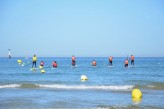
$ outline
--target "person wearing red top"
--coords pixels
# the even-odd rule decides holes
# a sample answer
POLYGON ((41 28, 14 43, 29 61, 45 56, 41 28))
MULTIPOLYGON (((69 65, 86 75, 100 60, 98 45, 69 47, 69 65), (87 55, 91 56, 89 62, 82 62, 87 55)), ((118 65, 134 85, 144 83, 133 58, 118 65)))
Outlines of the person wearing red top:
POLYGON ((92 61, 92 66, 96 66, 97 64, 95 60, 92 61))
POLYGON ((44 66, 44 62, 42 60, 40 63, 40 66, 44 66))
POLYGON ((74 55, 72 57, 72 66, 75 66, 76 64, 76 60, 75 62, 76 59, 74 55))
POLYGON ((134 65, 134 57, 135 56, 131 55, 131 65, 134 65))
POLYGON ((128 59, 126 59, 125 62, 125 66, 127 69, 128 65, 128 59))
POLYGON ((52 64, 53 68, 57 68, 57 62, 55 61, 54 60, 52 64))
POLYGON ((112 66, 112 62, 113 58, 111 55, 109 58, 109 65, 112 66))

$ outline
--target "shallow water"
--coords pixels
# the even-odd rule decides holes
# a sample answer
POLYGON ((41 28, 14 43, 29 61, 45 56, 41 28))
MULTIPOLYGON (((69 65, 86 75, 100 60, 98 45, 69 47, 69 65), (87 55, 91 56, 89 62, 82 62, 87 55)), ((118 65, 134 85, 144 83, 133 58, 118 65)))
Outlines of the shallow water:
POLYGON ((77 58, 77 67, 71 67, 71 58, 38 58, 37 65, 42 59, 45 63, 44 71, 45 69, 46 73, 42 74, 39 69, 35 70, 37 71, 30 70, 31 64, 27 64, 31 62, 31 59, 19 58, 7 59, 5 58, 0 58, 0 108, 98 108, 121 109, 160 109, 164 108, 164 102, 163 104, 164 96, 164 58, 135 58, 135 67, 129 66, 129 68, 124 68, 123 62, 125 58, 113 58, 113 67, 108 67, 108 58, 102 57, 83 57, 77 58), (134 102, 131 96, 131 92, 135 87, 139 88, 142 92, 143 96, 140 102, 134 102), (51 64, 54 59, 58 62, 58 69, 51 69, 51 64), (27 66, 22 66, 17 63, 18 59, 23 60, 27 66), (86 81, 81 81, 80 79, 81 75, 86 75, 89 79, 86 81), (92 68, 91 63, 93 59, 97 61, 97 66, 92 68))

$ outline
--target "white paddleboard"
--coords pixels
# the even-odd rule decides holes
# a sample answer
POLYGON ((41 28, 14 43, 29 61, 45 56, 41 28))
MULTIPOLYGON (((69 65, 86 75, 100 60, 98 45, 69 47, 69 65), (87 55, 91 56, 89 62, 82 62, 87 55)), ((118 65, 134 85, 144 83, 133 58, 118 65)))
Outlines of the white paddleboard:
POLYGON ((71 67, 77 67, 77 65, 73 66, 72 64, 71 67))
POLYGON ((111 68, 115 66, 107 66, 111 68))
POLYGON ((54 67, 50 68, 53 70, 54 69, 58 69, 56 68, 52 68, 54 67))
POLYGON ((30 70, 37 70, 39 68, 30 68, 30 70))

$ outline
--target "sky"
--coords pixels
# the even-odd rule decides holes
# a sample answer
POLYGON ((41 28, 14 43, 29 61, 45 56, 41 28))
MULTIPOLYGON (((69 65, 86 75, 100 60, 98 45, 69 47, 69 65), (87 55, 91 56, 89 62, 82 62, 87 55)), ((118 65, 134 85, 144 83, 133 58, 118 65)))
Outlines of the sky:
POLYGON ((31 57, 35 54, 39 57, 68 57, 73 55, 81 57, 104 57, 109 56, 118 57, 129 56, 132 54, 138 57, 164 57, 164 0, 0 0, 0 57, 4 57, 8 56, 8 49, 11 49, 11 55, 14 57, 20 57, 18 56, 27 57, 31 57))

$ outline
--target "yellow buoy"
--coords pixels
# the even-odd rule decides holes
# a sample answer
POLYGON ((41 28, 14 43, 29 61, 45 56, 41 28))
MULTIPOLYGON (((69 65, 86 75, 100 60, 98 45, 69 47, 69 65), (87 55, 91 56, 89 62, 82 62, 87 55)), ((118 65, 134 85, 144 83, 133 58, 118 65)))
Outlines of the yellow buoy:
POLYGON ((44 66, 39 66, 40 69, 44 68, 42 67, 44 66))
POLYGON ((18 63, 22 63, 22 60, 17 60, 18 63))
POLYGON ((41 73, 45 73, 45 70, 43 69, 42 68, 41 73))
POLYGON ((88 80, 87 76, 83 75, 81 75, 81 80, 83 81, 88 80))
POLYGON ((142 92, 138 89, 133 89, 132 92, 132 98, 141 98, 142 96, 142 92))
POLYGON ((141 102, 142 98, 132 98, 132 100, 135 104, 139 104, 141 102))

